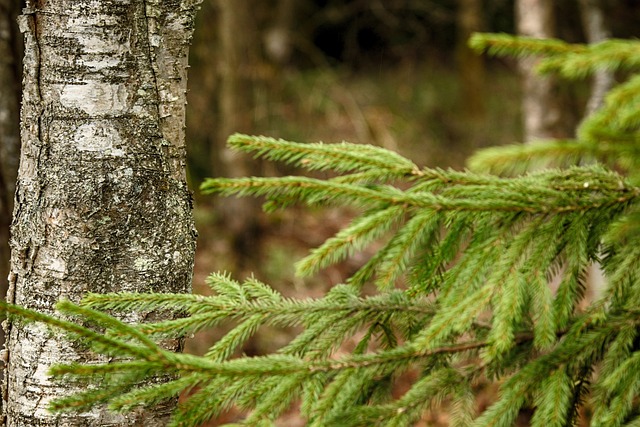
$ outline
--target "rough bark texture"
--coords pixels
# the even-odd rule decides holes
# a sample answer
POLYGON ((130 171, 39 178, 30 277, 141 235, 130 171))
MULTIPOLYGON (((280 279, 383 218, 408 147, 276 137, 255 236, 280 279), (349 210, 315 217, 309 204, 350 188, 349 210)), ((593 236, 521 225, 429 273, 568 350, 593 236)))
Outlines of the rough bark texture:
MULTIPOLYGON (((538 139, 566 137, 567 131, 563 118, 562 107, 557 94, 557 85, 554 78, 540 76, 535 73, 537 58, 525 58, 520 61, 520 69, 523 81, 523 98, 522 105, 524 136, 524 140, 528 142, 538 139)), ((554 23, 553 0, 516 0, 516 18, 518 33, 523 36, 539 38, 554 38, 554 23)))
MULTIPOLYGON (((188 44, 192 31, 197 0, 30 0, 19 23, 25 39, 23 94, 21 125, 22 148, 11 241, 12 248, 10 301, 43 312, 52 312, 54 303, 61 298, 77 300, 87 292, 134 291, 189 292, 196 238, 191 215, 191 196, 185 181, 184 119, 188 44)), ((117 416, 99 408, 89 413, 53 415, 46 410, 51 399, 75 391, 69 386, 47 378, 49 365, 62 362, 90 362, 96 358, 39 325, 14 322, 9 328, 7 384, 3 393, 7 426, 164 426, 172 401, 157 410, 117 416)), ((137 319, 149 314, 137 312, 137 319)))

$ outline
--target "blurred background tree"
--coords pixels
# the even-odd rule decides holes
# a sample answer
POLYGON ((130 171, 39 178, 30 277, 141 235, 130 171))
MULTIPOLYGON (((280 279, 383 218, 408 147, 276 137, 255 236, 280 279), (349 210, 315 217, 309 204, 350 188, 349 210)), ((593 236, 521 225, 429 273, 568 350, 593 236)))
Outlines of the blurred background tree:
MULTIPOLYGON (((554 35, 570 42, 594 42, 607 37, 639 37, 640 0, 628 0, 400 0, 205 0, 198 18, 191 54, 190 88, 187 125, 190 178, 193 189, 207 176, 273 175, 288 172, 264 170, 274 166, 231 156, 223 144, 229 134, 239 131, 301 141, 347 141, 373 144, 397 150, 422 165, 461 168, 470 151, 485 146, 530 140, 534 133, 525 123, 530 114, 523 104, 538 91, 520 83, 517 61, 474 56, 466 47, 467 36, 474 31, 526 33, 525 22, 546 30, 540 36, 554 35), (538 15, 536 7, 547 7, 538 15)), ((239 279, 254 271, 257 277, 274 285, 286 295, 316 295, 359 266, 347 263, 327 270, 314 279, 293 279, 293 261, 301 258, 311 246, 317 245, 347 221, 351 214, 342 210, 323 214, 323 219, 294 209, 263 217, 258 204, 249 199, 216 201, 196 195, 196 219, 200 233, 195 280, 196 291, 205 291, 203 276, 214 270, 227 270, 239 279)), ((596 76, 592 85, 562 82, 548 90, 549 102, 561 104, 562 118, 548 105, 540 109, 542 122, 551 123, 549 135, 570 135, 586 111, 596 107, 614 75, 596 76)), ((0 127, 6 119, 15 127, 0 128, 0 244, 5 245, 11 199, 16 142, 17 117, 0 112, 0 127)), ((15 109, 20 79, 15 55, 1 54, 0 73, 0 103, 11 102, 15 109)), ((0 0, 0 49, 18 44, 18 36, 9 17, 17 13, 18 1, 0 0)), ((277 344, 278 335, 270 336, 242 351, 259 353, 277 344)), ((6 276, 0 247, 0 284, 6 276)), ((209 344, 195 341, 190 345, 205 349, 209 344)))
MULTIPOLYGON (((572 111, 566 108, 559 92, 559 83, 557 78, 552 76, 540 77, 536 72, 535 68, 540 58, 533 57, 519 59, 519 65, 522 81, 522 99, 523 141, 529 142, 539 139, 568 137, 575 126, 568 118, 572 111)), ((556 12, 553 0, 516 0, 516 19, 517 31, 520 36, 539 38, 543 39, 556 37, 556 12)))
MULTIPOLYGON (((282 175, 292 170, 267 170, 277 166, 230 156, 224 143, 229 134, 238 131, 300 141, 352 142, 373 144, 399 151, 422 165, 462 168, 466 157, 477 148, 532 140, 534 136, 570 136, 585 113, 614 76, 597 77, 593 84, 558 81, 542 91, 531 67, 516 60, 477 57, 466 47, 466 39, 475 31, 519 33, 544 37, 555 36, 570 42, 594 42, 605 37, 639 37, 640 0, 566 0, 559 2, 544 0, 265 0, 255 1, 205 0, 192 46, 187 134, 193 189, 207 176, 282 175), (533 100, 540 108, 532 112, 525 106, 533 100), (526 124, 533 118, 541 125, 536 129, 526 124)), ((352 212, 337 210, 318 216, 294 208, 265 217, 253 200, 212 199, 196 195, 196 222, 200 233, 194 286, 197 292, 207 292, 203 279, 210 271, 225 270, 240 278, 252 273, 288 296, 317 296, 358 268, 357 257, 303 281, 294 277, 292 264, 350 220, 352 212)), ((259 354, 277 347, 287 339, 278 331, 263 333, 242 350, 248 354, 259 354)), ((219 334, 191 341, 191 351, 202 353, 219 334)), ((431 419, 428 425, 446 425, 446 420, 431 419)))
MULTIPOLYGON (((534 76, 534 62, 482 58, 469 51, 465 41, 473 31, 509 32, 540 37, 556 36, 571 42, 593 42, 606 37, 630 37, 639 35, 635 25, 640 17, 640 3, 636 0, 567 0, 560 2, 541 0, 279 0, 246 1, 210 0, 204 2, 192 50, 188 122, 188 133, 191 181, 196 184, 207 176, 269 175, 277 172, 264 169, 271 166, 233 156, 224 146, 225 138, 234 132, 261 134, 293 140, 333 142, 343 140, 374 144, 401 151, 425 165, 462 167, 469 152, 480 147, 550 136, 570 136, 586 110, 594 108, 614 76, 598 76, 593 82, 593 97, 587 84, 559 82, 534 76), (521 69, 522 87, 515 71, 521 69)), ((322 239, 314 234, 316 225, 330 233, 342 220, 342 214, 336 214, 335 223, 314 224, 311 218, 307 236, 290 236, 291 218, 266 219, 255 202, 247 200, 216 202, 198 198, 202 262, 243 276, 254 270, 270 270, 283 281, 287 274, 278 274, 268 257, 287 259, 300 248, 322 239)))

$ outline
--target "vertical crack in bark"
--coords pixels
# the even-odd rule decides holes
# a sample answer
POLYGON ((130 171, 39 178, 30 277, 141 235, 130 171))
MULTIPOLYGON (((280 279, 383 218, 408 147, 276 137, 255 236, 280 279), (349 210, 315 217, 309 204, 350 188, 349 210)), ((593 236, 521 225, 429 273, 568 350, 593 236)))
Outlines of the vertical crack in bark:
MULTIPOLYGON (((41 79, 41 50, 38 39, 36 15, 38 11, 37 5, 28 0, 22 14, 19 18, 19 27, 25 38, 25 54, 31 55, 30 59, 35 77, 35 98, 26 106, 24 100, 22 108, 26 111, 29 107, 39 111, 37 124, 38 164, 43 150, 41 122, 43 111, 42 104, 41 79)), ((40 245, 32 239, 25 243, 18 244, 12 248, 12 264, 21 266, 17 269, 12 266, 9 278, 6 301, 10 303, 15 303, 16 285, 20 275, 26 276, 34 265, 40 245)), ((7 425, 7 404, 9 397, 9 390, 8 381, 11 358, 11 353, 9 349, 9 338, 14 324, 9 318, 2 323, 6 338, 2 352, 3 368, 2 397, 3 401, 2 410, 2 424, 7 425)), ((37 199, 41 200, 43 189, 42 180, 36 171, 37 199)), ((15 218, 20 212, 21 204, 17 202, 15 218)), ((20 198, 19 180, 16 186, 16 192, 20 198)))
MULTIPOLYGON (((150 69, 153 80, 153 84, 155 91, 155 96, 156 112, 158 120, 162 120, 163 118, 161 114, 161 90, 158 76, 160 72, 159 72, 157 60, 158 60, 157 55, 154 49, 154 43, 158 43, 154 39, 160 37, 157 31, 157 24, 156 17, 148 15, 150 11, 154 11, 154 13, 159 13, 156 3, 150 8, 150 0, 143 0, 142 3, 143 10, 142 12, 145 19, 146 43, 148 50, 148 56, 150 65, 150 69)), ((162 164, 166 169, 167 165, 162 164)))

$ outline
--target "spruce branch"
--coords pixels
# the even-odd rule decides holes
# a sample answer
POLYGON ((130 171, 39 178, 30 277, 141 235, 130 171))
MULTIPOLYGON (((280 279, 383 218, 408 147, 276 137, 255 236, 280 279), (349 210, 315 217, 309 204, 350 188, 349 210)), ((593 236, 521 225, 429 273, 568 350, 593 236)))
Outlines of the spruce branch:
POLYGON ((160 384, 155 384, 141 388, 136 388, 126 393, 120 395, 110 400, 109 408, 117 412, 128 412, 140 406, 151 407, 167 399, 172 398, 184 393, 188 393, 206 383, 210 379, 200 373, 195 373, 175 380, 160 384))
MULTIPOLYGON (((108 354, 112 354, 136 357, 143 357, 147 350, 142 347, 110 337, 102 333, 66 320, 8 303, 0 300, 0 310, 8 315, 17 317, 25 321, 38 322, 68 333, 77 339, 81 339, 93 346, 98 346, 101 351, 108 354)), ((125 331, 129 328, 127 325, 116 320, 115 323, 119 323, 125 331)), ((73 303, 61 302, 61 307, 66 307, 73 303)), ((101 320, 105 315, 101 313, 100 316, 101 320)))
MULTIPOLYGON (((155 349, 147 348, 141 349, 141 358, 153 365, 162 365, 177 371, 195 372, 232 376, 245 374, 256 375, 282 375, 294 372, 326 372, 347 369, 363 368, 377 365, 393 363, 400 360, 410 360, 423 358, 445 353, 458 353, 489 346, 489 341, 475 341, 429 348, 421 345, 419 339, 413 344, 409 344, 382 352, 348 356, 334 360, 329 359, 305 361, 289 355, 275 355, 219 361, 183 354, 172 353, 161 349, 162 357, 157 357, 155 349)), ((67 374, 90 375, 98 373, 138 370, 145 364, 141 361, 102 365, 59 365, 52 371, 57 375, 67 374)), ((118 324, 117 328, 131 328, 127 324, 115 318, 93 310, 87 310, 77 306, 75 311, 80 312, 90 321, 103 320, 107 317, 110 324, 118 324)), ((94 337, 93 331, 70 322, 56 323, 68 330, 73 330, 81 336, 94 337)), ((532 333, 521 333, 515 338, 520 343, 534 339, 532 333)), ((17 312, 25 309, 14 310, 14 306, 5 303, 2 308, 8 312, 17 312)), ((65 309, 69 308, 72 303, 65 303, 65 309)), ((123 342, 113 338, 114 342, 123 342)), ((25 315, 32 315, 28 310, 25 315)))
MULTIPOLYGON (((79 410, 106 403, 119 412, 152 405, 188 392, 169 425, 194 427, 233 407, 246 411, 245 425, 270 425, 296 404, 310 426, 411 425, 421 420, 425 412, 449 399, 452 425, 512 426, 522 407, 534 407, 533 426, 573 424, 587 397, 593 402, 593 425, 638 424, 640 300, 640 194, 638 165, 640 79, 636 74, 609 93, 605 106, 582 122, 577 139, 491 149, 481 152, 469 162, 477 172, 421 168, 399 155, 377 147, 355 144, 308 144, 236 134, 229 139, 231 148, 312 171, 330 171, 337 175, 327 179, 305 177, 208 179, 200 187, 207 194, 265 197, 267 210, 299 204, 355 206, 362 209, 350 223, 297 264, 299 274, 308 275, 377 244, 381 248, 343 285, 334 286, 322 299, 290 299, 254 278, 236 281, 227 274, 212 274, 206 281, 214 295, 130 294, 87 295, 80 304, 61 302, 57 309, 73 322, 0 302, 0 308, 10 315, 51 325, 98 352, 124 359, 96 365, 70 364, 53 367, 50 372, 66 381, 88 386, 83 392, 51 403, 54 410, 79 410), (181 337, 223 323, 232 327, 202 357, 165 351, 154 340, 181 337), (263 326, 297 327, 297 336, 273 354, 235 357, 238 349, 263 326), (498 399, 474 420, 474 386, 480 378, 502 383, 498 399), (588 266, 600 261, 609 283, 601 298, 584 307, 588 266), (126 324, 123 320, 143 311, 169 311, 180 315, 175 320, 126 324), (404 373, 412 377, 408 390, 398 397, 393 387, 404 373), (165 380, 139 387, 140 382, 159 376, 165 380), (518 175, 514 177, 493 176, 483 172, 518 175), (377 294, 370 291, 369 283, 377 285, 377 294)), ((636 70, 640 64, 637 42, 613 40, 590 46, 573 45, 555 40, 524 39, 503 35, 485 35, 472 38, 473 47, 496 55, 540 56, 540 70, 578 79, 598 70, 636 70)))
POLYGON ((340 173, 351 172, 384 172, 392 176, 401 177, 421 174, 418 167, 412 162, 396 153, 371 145, 344 143, 337 144, 309 143, 304 144, 266 137, 258 137, 239 134, 235 134, 228 138, 228 145, 234 149, 255 154, 256 157, 262 157, 268 160, 277 161, 312 170, 333 170, 340 173))
POLYGON ((86 365, 77 363, 65 364, 60 364, 52 366, 49 373, 54 376, 66 376, 79 378, 86 377, 101 377, 105 374, 116 373, 139 372, 149 368, 163 368, 163 362, 155 361, 151 363, 147 360, 139 360, 137 361, 118 362, 106 364, 86 365))
POLYGON ((425 210, 418 213, 408 220, 404 226, 399 230, 384 249, 383 255, 378 268, 378 276, 375 282, 380 290, 387 290, 393 288, 397 279, 406 271, 408 266, 413 259, 418 249, 424 245, 438 232, 441 221, 440 217, 430 210, 425 210))
POLYGON ((566 425, 566 422, 569 417, 569 412, 571 408, 572 388, 571 378, 563 368, 559 367, 549 376, 542 383, 535 399, 537 409, 532 419, 532 426, 539 427, 553 426, 562 427, 566 425))
MULTIPOLYGON (((605 99, 605 106, 588 117, 577 130, 579 139, 597 142, 610 140, 631 143, 637 142, 640 125, 640 117, 637 106, 640 102, 640 75, 633 75, 628 81, 617 86, 608 93, 605 99)), ((627 159, 634 166, 637 161, 637 156, 631 156, 627 159)), ((632 145, 629 150, 635 150, 632 145)), ((629 171, 635 173, 634 169, 629 171)))
POLYGON ((475 34, 470 38, 469 45, 478 52, 486 52, 491 55, 498 56, 522 57, 537 56, 543 58, 537 68, 540 73, 556 73, 567 78, 582 79, 600 70, 616 71, 621 70, 638 70, 640 66, 640 55, 637 48, 637 42, 630 40, 610 39, 597 43, 586 45, 571 44, 555 39, 544 39, 514 36, 505 34, 475 34))
POLYGON ((296 265, 297 274, 301 276, 308 276, 357 252, 388 231, 394 224, 402 219, 405 207, 396 205, 373 212, 369 215, 363 215, 359 217, 349 226, 343 229, 319 247, 313 250, 310 255, 296 265))
POLYGON ((534 144, 518 144, 486 148, 477 152, 470 157, 467 162, 468 167, 473 171, 481 173, 493 173, 501 175, 520 175, 533 170, 544 168, 553 168, 568 167, 589 159, 604 159, 616 154, 616 148, 623 152, 630 148, 627 144, 615 148, 607 144, 597 145, 571 140, 550 140, 548 141, 538 141, 534 144))
POLYGON ((523 177, 497 180, 495 185, 464 185, 450 186, 438 194, 429 192, 403 191, 387 185, 374 187, 354 185, 301 177, 269 178, 207 179, 201 187, 207 194, 216 193, 224 195, 283 197, 287 199, 296 199, 309 205, 341 202, 355 206, 377 208, 389 205, 420 209, 470 211, 545 213, 597 210, 603 208, 632 203, 640 197, 640 189, 630 185, 621 177, 597 167, 570 168, 567 172, 549 172, 523 177))
POLYGON ((67 300, 63 300, 56 305, 56 309, 61 313, 69 315, 89 317, 100 325, 117 333, 122 336, 127 336, 133 338, 152 352, 158 352, 158 355, 161 356, 160 352, 161 348, 147 335, 141 332, 136 328, 115 319, 107 314, 91 309, 74 304, 67 300))
POLYGON ((618 71, 631 71, 640 69, 640 54, 638 51, 636 42, 629 40, 613 39, 609 39, 601 42, 588 45, 585 50, 578 52, 568 52, 563 55, 553 56, 542 61, 538 68, 541 73, 556 73, 564 77, 572 79, 582 79, 593 74, 599 70, 605 70, 613 72, 618 71))
POLYGON ((583 54, 587 51, 587 47, 579 45, 571 44, 555 39, 544 39, 529 37, 516 36, 507 34, 487 33, 474 33, 469 40, 469 46, 473 49, 480 53, 485 52, 489 53, 490 55, 516 57, 565 55, 570 53, 583 54))
MULTIPOLYGON (((395 291, 364 298, 358 296, 355 288, 343 285, 336 286, 325 298, 300 300, 283 298, 278 293, 274 298, 266 299, 255 298, 254 287, 263 285, 253 279, 249 279, 239 286, 248 294, 254 294, 251 298, 239 297, 232 288, 229 292, 234 298, 221 287, 216 287, 221 294, 212 296, 192 295, 168 294, 148 294, 128 293, 106 294, 90 294, 82 300, 81 305, 103 310, 129 311, 134 307, 144 307, 149 310, 171 307, 175 311, 191 313, 183 319, 153 323, 142 323, 135 327, 145 333, 162 333, 170 335, 178 335, 199 330, 209 324, 216 324, 223 320, 244 320, 256 317, 262 318, 262 323, 277 326, 291 326, 303 324, 313 324, 315 320, 334 313, 338 318, 345 318, 354 313, 363 312, 375 318, 381 313, 392 313, 396 316, 428 316, 433 314, 433 309, 425 299, 408 298, 403 292, 395 291)), ((210 276, 209 282, 223 283, 232 280, 223 274, 214 274, 210 276)))

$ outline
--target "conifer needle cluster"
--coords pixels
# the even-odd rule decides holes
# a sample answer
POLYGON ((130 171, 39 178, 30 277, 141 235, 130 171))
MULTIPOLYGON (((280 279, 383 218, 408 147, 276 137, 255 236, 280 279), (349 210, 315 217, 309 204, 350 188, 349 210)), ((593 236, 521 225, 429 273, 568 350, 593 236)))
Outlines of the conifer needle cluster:
POLYGON ((212 274, 207 281, 214 295, 130 294, 87 295, 81 303, 59 302, 58 309, 66 321, 3 303, 3 310, 19 319, 46 322, 99 353, 119 358, 117 362, 94 365, 59 365, 50 372, 61 380, 89 384, 86 392, 57 399, 50 409, 78 411, 102 403, 117 411, 126 411, 189 393, 175 413, 171 426, 195 426, 235 406, 247 412, 241 425, 270 426, 288 411, 298 410, 310 426, 412 426, 428 412, 445 403, 453 426, 512 426, 522 408, 533 409, 532 426, 572 426, 586 407, 592 426, 640 426, 640 168, 640 75, 633 74, 640 66, 640 45, 635 41, 612 40, 589 46, 497 35, 476 35, 471 42, 475 48, 499 55, 541 55, 539 70, 575 79, 600 69, 617 70, 624 79, 607 97, 606 105, 581 123, 576 139, 487 149, 476 154, 468 163, 473 172, 422 168, 400 155, 378 147, 356 144, 303 144, 263 137, 232 135, 228 144, 236 150, 311 171, 330 171, 333 177, 324 179, 302 176, 270 178, 207 179, 202 185, 203 193, 263 197, 268 211, 299 204, 311 206, 352 206, 360 212, 350 223, 296 264, 298 275, 309 276, 374 244, 381 248, 349 278, 319 299, 289 299, 254 278, 241 283, 224 274, 212 274), (263 326, 294 327, 301 332, 273 355, 232 357, 263 326), (186 336, 224 323, 232 328, 201 357, 164 351, 158 342, 186 336), (144 311, 171 311, 185 314, 176 320, 129 325, 105 313, 120 315, 144 311), (596 262, 603 267, 607 284, 601 295, 586 299, 588 270, 596 262), (477 385, 488 382, 501 384, 496 401, 482 413, 476 409, 477 385), (166 379, 143 389, 136 385, 149 376, 166 379), (411 378, 410 388, 398 394, 397 383, 411 378))

